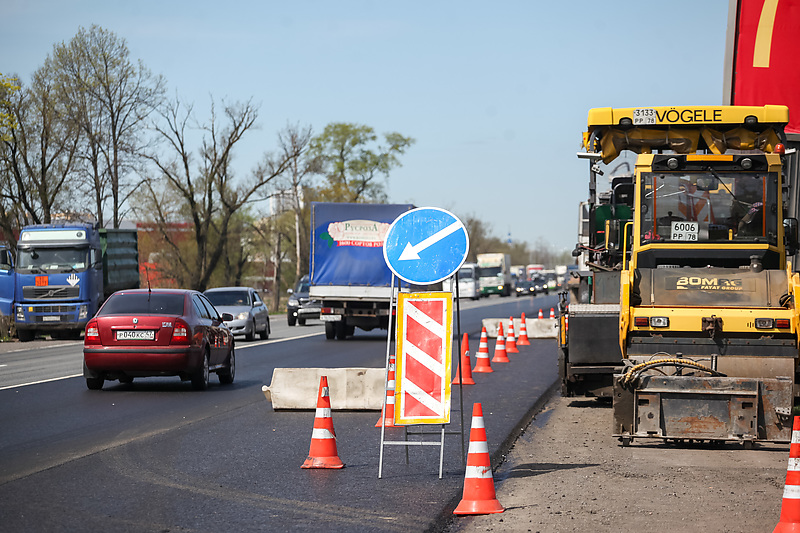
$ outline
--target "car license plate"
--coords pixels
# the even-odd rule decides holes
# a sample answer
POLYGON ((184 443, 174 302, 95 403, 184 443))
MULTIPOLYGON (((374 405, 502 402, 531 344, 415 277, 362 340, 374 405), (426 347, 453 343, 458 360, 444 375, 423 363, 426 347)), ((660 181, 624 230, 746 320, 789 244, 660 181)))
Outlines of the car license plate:
POLYGON ((117 330, 116 333, 116 340, 154 340, 155 336, 155 330, 117 330))

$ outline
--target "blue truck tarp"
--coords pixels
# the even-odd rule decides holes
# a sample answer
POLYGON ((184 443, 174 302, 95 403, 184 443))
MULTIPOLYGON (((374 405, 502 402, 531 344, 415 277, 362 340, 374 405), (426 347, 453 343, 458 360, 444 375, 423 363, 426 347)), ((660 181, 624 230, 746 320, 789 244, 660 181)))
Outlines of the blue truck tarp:
POLYGON ((341 286, 390 287, 392 274, 385 262, 382 248, 384 238, 392 222, 401 214, 414 208, 412 204, 369 204, 313 202, 311 206, 311 251, 309 279, 312 286, 341 286))

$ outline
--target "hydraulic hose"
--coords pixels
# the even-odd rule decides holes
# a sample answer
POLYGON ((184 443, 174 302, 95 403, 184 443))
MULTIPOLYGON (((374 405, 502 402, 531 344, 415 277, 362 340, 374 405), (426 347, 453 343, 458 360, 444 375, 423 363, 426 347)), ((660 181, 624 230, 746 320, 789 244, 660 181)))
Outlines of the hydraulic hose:
POLYGON ((697 369, 708 373, 714 376, 725 377, 725 374, 721 373, 706 366, 689 359, 677 358, 665 358, 648 361, 638 364, 631 367, 626 371, 621 380, 621 384, 625 386, 629 385, 635 380, 644 372, 653 368, 664 366, 672 366, 697 369))

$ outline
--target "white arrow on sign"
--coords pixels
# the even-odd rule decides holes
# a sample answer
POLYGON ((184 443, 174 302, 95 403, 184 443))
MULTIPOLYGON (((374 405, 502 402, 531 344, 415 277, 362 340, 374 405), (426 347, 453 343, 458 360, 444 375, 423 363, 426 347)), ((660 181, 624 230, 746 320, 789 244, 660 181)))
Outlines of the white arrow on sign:
POLYGON ((398 259, 402 261, 409 260, 416 260, 420 259, 418 254, 422 251, 460 229, 462 226, 458 220, 448 226, 420 242, 416 245, 413 245, 409 242, 404 249, 398 259))

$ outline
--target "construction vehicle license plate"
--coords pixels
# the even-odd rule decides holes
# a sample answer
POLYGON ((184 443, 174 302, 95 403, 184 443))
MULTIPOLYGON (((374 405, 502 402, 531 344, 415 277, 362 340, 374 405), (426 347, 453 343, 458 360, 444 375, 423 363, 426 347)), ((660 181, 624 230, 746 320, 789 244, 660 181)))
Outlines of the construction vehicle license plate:
POLYGON ((320 317, 321 321, 326 322, 332 322, 341 321, 342 319, 342 315, 321 315, 320 317))
POLYGON ((676 221, 671 222, 671 239, 681 241, 698 241, 699 226, 698 222, 676 221))
POLYGON ((656 114, 655 109, 649 108, 636 108, 633 112, 633 121, 634 125, 648 125, 657 123, 657 118, 656 114))

